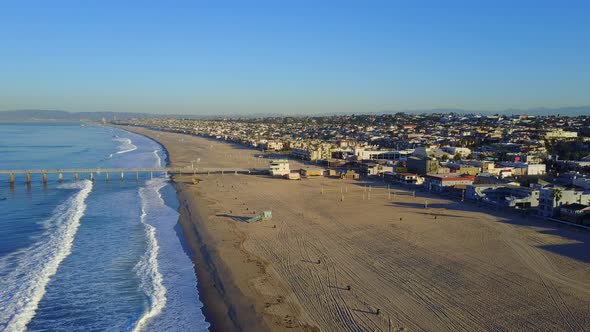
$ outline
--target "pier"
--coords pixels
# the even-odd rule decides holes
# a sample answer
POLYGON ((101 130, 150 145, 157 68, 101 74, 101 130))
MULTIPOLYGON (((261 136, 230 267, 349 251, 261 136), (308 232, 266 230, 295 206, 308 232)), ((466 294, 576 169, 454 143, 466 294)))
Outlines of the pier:
POLYGON ((31 184, 31 175, 36 174, 42 176, 42 183, 47 183, 49 175, 57 175, 58 182, 63 182, 64 178, 64 174, 72 175, 74 181, 78 181, 81 175, 86 175, 89 180, 94 181, 100 177, 107 182, 112 179, 110 175, 117 177, 124 182, 126 174, 131 174, 138 181, 141 174, 149 174, 150 178, 156 173, 163 173, 173 175, 195 175, 224 174, 261 174, 266 170, 260 169, 230 168, 208 168, 176 167, 155 167, 153 168, 103 168, 81 169, 48 169, 14 170, 0 170, 0 174, 8 175, 9 183, 13 185, 18 175, 24 175, 24 179, 27 184, 31 184))

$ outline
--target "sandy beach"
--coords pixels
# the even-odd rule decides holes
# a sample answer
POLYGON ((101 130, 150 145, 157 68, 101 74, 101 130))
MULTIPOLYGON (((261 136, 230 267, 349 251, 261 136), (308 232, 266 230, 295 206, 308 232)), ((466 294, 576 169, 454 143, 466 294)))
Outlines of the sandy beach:
MULTIPOLYGON (((393 196, 380 183, 322 178, 312 178, 295 181, 256 175, 199 175, 199 184, 192 184, 193 175, 174 176, 180 203, 180 223, 196 264, 200 293, 214 330, 275 331, 551 331, 587 331, 590 324, 590 234, 537 220, 523 218, 419 193, 415 196, 398 188, 393 196), (273 220, 255 223, 243 221, 266 209, 272 210, 273 220)), ((256 157, 260 152, 235 145, 193 136, 124 127, 159 141, 168 150, 171 166, 220 167, 263 167, 269 161, 256 157)), ((292 162, 291 169, 299 168, 300 164, 292 162)))

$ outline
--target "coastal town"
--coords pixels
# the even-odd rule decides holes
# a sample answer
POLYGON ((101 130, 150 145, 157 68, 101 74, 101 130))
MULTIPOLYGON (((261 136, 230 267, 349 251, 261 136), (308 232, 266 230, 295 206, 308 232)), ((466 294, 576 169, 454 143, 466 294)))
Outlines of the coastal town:
POLYGON ((517 211, 526 215, 590 226, 590 116, 567 117, 563 116, 497 115, 463 114, 415 114, 395 113, 397 114, 288 117, 195 119, 129 119, 112 121, 116 124, 144 127, 156 130, 200 136, 245 146, 276 157, 271 174, 292 179, 309 178, 321 176, 354 179, 372 179, 475 203, 496 209, 517 211), (299 169, 290 169, 288 159, 302 161, 304 166, 299 169))

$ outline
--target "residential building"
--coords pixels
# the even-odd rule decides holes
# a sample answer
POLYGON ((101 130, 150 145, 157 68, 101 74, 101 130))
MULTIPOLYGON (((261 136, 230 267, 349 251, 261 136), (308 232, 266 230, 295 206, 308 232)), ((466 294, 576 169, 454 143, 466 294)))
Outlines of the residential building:
POLYGON ((423 175, 437 173, 438 167, 438 162, 436 159, 427 157, 412 156, 407 159, 406 164, 408 172, 415 173, 419 175, 423 175))
POLYGON ((441 147, 441 150, 453 156, 457 155, 458 154, 463 157, 466 157, 470 155, 471 153, 471 149, 463 147, 452 147, 448 146, 446 147, 441 147))
POLYGON ((575 203, 567 204, 560 206, 559 211, 559 218, 563 220, 586 225, 590 224, 590 206, 583 204, 575 203))
POLYGON ((300 172, 302 176, 307 177, 314 177, 327 175, 327 171, 325 169, 321 168, 301 168, 300 172))
POLYGON ((272 160, 270 163, 269 170, 270 168, 270 174, 273 176, 284 176, 289 174, 290 172, 289 160, 272 160))
POLYGON ((424 187, 429 191, 441 192, 458 185, 469 185, 474 183, 475 176, 469 175, 443 174, 433 174, 424 176, 424 187))
POLYGON ((502 167, 508 167, 512 168, 512 175, 527 175, 531 176, 542 175, 546 174, 546 164, 530 164, 522 162, 502 162, 498 164, 502 167))
POLYGON ((353 170, 347 170, 346 172, 342 173, 341 172, 340 178, 343 179, 350 180, 359 179, 360 177, 360 175, 353 170))
POLYGON ((557 130, 550 131, 546 133, 545 138, 549 140, 556 139, 570 139, 579 137, 577 132, 565 131, 561 129, 557 129, 557 130))
POLYGON ((573 185, 584 189, 585 190, 590 190, 590 177, 582 176, 574 176, 572 183, 573 185))
POLYGON ((521 209, 537 208, 539 204, 539 190, 537 189, 508 184, 472 184, 466 186, 465 199, 484 202, 499 206, 521 209))
POLYGON ((353 149, 353 153, 357 160, 406 160, 408 156, 412 154, 413 149, 400 151, 392 150, 381 150, 371 149, 364 147, 356 147, 353 149))
POLYGON ((423 182, 423 178, 413 173, 399 173, 385 172, 384 175, 384 179, 393 182, 397 182, 407 184, 421 185, 423 182))
POLYGON ((590 192, 579 189, 561 187, 553 186, 555 187, 542 188, 540 189, 539 200, 538 215, 545 217, 555 217, 558 213, 558 209, 560 206, 574 203, 583 204, 590 204, 590 192))

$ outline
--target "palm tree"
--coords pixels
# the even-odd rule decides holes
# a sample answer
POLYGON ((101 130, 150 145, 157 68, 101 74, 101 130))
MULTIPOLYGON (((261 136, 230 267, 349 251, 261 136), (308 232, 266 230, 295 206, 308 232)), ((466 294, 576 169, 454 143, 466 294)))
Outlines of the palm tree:
POLYGON ((556 189, 553 191, 553 195, 555 200, 556 206, 560 204, 559 203, 562 198, 562 190, 560 189, 556 189))

